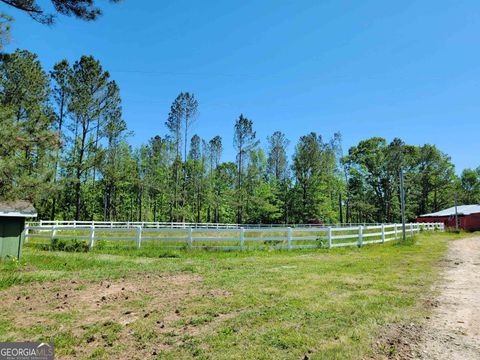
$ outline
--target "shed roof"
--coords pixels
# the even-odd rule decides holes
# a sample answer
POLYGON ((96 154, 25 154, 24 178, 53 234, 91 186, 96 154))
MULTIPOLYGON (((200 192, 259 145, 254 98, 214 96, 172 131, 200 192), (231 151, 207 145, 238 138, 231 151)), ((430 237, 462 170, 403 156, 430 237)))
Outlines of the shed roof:
POLYGON ((29 201, 21 200, 17 200, 15 201, 0 201, 0 217, 37 217, 37 211, 29 201))
MULTIPOLYGON (((480 205, 459 205, 461 206, 457 206, 457 211, 458 215, 468 215, 476 213, 480 213, 480 205)), ((455 215, 455 207, 453 207, 433 213, 421 215, 418 217, 439 217, 450 216, 455 215)))

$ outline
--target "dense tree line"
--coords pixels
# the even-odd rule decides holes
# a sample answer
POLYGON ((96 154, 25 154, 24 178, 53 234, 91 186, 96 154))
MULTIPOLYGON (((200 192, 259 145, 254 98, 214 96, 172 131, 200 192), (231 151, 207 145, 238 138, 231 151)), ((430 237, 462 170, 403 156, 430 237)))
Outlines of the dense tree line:
POLYGON ((414 146, 395 139, 390 143, 379 137, 363 140, 343 154, 341 134, 326 139, 314 131, 302 136, 294 146, 293 156, 289 158, 287 149, 290 142, 282 131, 274 131, 262 145, 256 134, 254 121, 242 114, 233 120, 235 161, 222 161, 223 140, 219 135, 206 140, 191 131, 193 121, 198 121, 199 101, 193 93, 182 92, 173 101, 165 122, 168 133, 153 136, 147 143, 135 148, 128 144, 130 133, 122 116, 120 89, 97 59, 85 55, 72 64, 65 60, 59 61, 50 72, 44 70, 36 55, 24 50, 18 50, 13 53, 2 55, 0 66, 0 199, 26 198, 34 202, 42 219, 70 219, 261 223, 364 222, 384 222, 399 221, 400 206, 399 185, 399 169, 403 169, 405 176, 407 215, 410 220, 417 214, 431 212, 453 205, 455 193, 461 203, 480 203, 480 169, 467 169, 458 177, 448 156, 432 145, 414 146))

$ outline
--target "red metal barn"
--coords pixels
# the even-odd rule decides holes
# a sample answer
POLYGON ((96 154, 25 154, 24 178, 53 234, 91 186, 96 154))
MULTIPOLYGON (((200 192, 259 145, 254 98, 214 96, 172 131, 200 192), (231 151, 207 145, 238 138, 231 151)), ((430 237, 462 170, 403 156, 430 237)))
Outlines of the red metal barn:
MULTIPOLYGON (((480 230, 480 205, 462 205, 457 207, 458 218, 459 228, 469 231, 476 231, 480 230)), ((444 223, 446 227, 455 228, 455 206, 435 213, 426 214, 417 216, 416 221, 417 223, 436 222, 440 222, 444 223)))

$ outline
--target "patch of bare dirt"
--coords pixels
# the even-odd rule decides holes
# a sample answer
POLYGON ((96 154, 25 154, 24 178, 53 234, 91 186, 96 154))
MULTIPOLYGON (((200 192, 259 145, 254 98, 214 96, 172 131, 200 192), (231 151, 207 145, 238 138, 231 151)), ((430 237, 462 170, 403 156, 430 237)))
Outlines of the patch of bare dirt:
POLYGON ((229 291, 222 289, 213 289, 209 291, 208 290, 208 295, 212 297, 219 298, 223 298, 228 297, 232 295, 229 291))
MULTIPOLYGON (((210 321, 204 324, 190 325, 188 316, 184 314, 186 301, 193 297, 221 298, 232 296, 228 291, 220 289, 207 289, 203 286, 201 277, 195 274, 173 273, 152 274, 140 273, 133 273, 124 278, 113 280, 104 280, 100 282, 89 282, 82 280, 57 281, 30 284, 26 286, 16 286, 0 292, 0 310, 2 314, 13 314, 8 318, 20 329, 27 329, 37 325, 56 325, 61 324, 61 328, 43 336, 58 334, 63 331, 68 331, 78 338, 85 338, 81 347, 75 348, 75 354, 65 358, 83 358, 99 347, 112 347, 116 342, 135 349, 135 354, 141 358, 148 358, 154 353, 179 345, 185 335, 193 336, 217 327, 222 322, 230 318, 230 314, 218 314, 210 321), (102 326, 106 329, 113 324, 119 324, 122 328, 118 332, 114 341, 101 331, 90 337, 87 333, 92 326, 102 326), (142 331, 152 334, 166 334, 169 341, 164 343, 154 335, 150 341, 137 338, 142 331), (181 322, 187 324, 182 327, 181 322)), ((131 358, 131 353, 126 353, 125 358, 131 358)), ((116 358, 121 359, 123 355, 119 354, 116 358)))
POLYGON ((373 359, 392 359, 396 360, 407 359, 416 359, 416 348, 421 340, 420 335, 423 330, 418 324, 411 323, 409 324, 391 324, 383 329, 382 328, 382 333, 374 345, 376 349, 377 355, 373 359))
POLYGON ((421 327, 415 324, 405 325, 392 325, 387 331, 384 337, 377 342, 377 347, 388 358, 395 359, 480 360, 480 236, 450 242, 447 257, 442 263, 443 269, 441 282, 435 285, 435 291, 439 294, 437 298, 428 301, 427 305, 432 307, 432 316, 428 317, 421 327))
POLYGON ((201 282, 201 277, 191 274, 135 274, 131 278, 112 281, 105 280, 98 283, 90 283, 82 280, 56 281, 30 284, 26 286, 17 286, 3 292, 1 308, 8 313, 15 313, 15 323, 22 327, 32 326, 37 323, 47 324, 56 322, 51 317, 52 313, 59 314, 74 311, 84 313, 82 318, 85 322, 97 320, 116 320, 123 321, 123 315, 130 315, 116 309, 127 306, 126 302, 147 296, 155 298, 156 305, 171 304, 185 296, 193 295, 196 289, 190 288, 189 284, 201 282), (108 311, 100 311, 105 307, 108 311))

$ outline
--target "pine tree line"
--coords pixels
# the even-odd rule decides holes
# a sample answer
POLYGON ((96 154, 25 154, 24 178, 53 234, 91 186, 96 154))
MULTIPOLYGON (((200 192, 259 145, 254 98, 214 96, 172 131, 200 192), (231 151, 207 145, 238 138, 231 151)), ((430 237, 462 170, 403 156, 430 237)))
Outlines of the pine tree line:
POLYGON ((72 64, 65 60, 58 62, 48 74, 35 55, 23 49, 1 56, 0 69, 0 199, 28 199, 33 201, 42 219, 52 219, 272 223, 388 222, 399 221, 399 169, 403 168, 405 176, 408 218, 452 205, 455 192, 462 203, 480 203, 480 169, 466 169, 459 178, 449 157, 433 145, 413 146, 396 139, 390 143, 379 137, 363 140, 343 154, 341 134, 325 139, 314 131, 301 137, 295 145, 292 159, 286 155, 290 141, 282 131, 275 131, 268 137, 264 148, 256 135, 254 122, 242 114, 233 120, 235 161, 222 161, 223 140, 219 135, 205 140, 191 132, 193 121, 201 121, 198 115, 200 105, 194 94, 182 91, 174 100, 165 122, 169 134, 153 136, 147 143, 135 148, 128 143, 130 134, 122 115, 120 89, 97 59, 85 55, 72 64))

